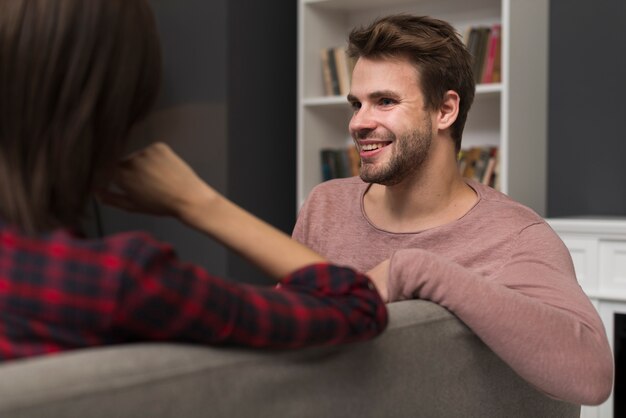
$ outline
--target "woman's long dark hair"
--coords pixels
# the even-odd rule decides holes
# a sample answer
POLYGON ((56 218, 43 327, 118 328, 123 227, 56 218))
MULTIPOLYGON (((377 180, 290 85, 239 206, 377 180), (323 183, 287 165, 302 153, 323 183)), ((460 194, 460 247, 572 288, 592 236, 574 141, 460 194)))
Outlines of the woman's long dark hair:
POLYGON ((106 178, 108 173, 123 151, 131 125, 146 115, 156 98, 161 80, 161 55, 155 20, 146 0, 0 0, 0 217, 31 234, 46 231, 59 227, 76 227, 80 222, 92 189, 106 178))

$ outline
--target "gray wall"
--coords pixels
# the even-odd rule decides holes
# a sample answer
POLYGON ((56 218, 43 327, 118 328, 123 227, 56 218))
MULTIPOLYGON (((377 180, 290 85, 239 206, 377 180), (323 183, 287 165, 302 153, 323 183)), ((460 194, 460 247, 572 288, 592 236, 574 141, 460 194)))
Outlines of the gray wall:
MULTIPOLYGON (((228 90, 229 105, 228 120, 229 139, 228 182, 229 197, 264 220, 290 234, 295 223, 296 209, 296 183, 297 55, 297 0, 253 1, 238 1, 229 2, 229 68, 231 77, 228 90)), ((230 276, 246 280, 262 281, 260 274, 233 254, 229 254, 228 271, 230 276)))
MULTIPOLYGON (((155 111, 132 133, 131 150, 157 140, 166 142, 187 161, 203 179, 240 205, 287 232, 291 231, 295 218, 295 193, 296 1, 291 6, 280 1, 244 4, 241 0, 151 0, 158 22, 164 54, 164 79, 162 93, 155 111)), ((150 231, 159 239, 172 243, 181 259, 199 264, 214 274, 252 283, 268 283, 267 278, 235 255, 230 253, 209 238, 187 228, 174 220, 127 213, 110 208, 101 208, 104 234, 137 229, 150 231)))
POLYGON ((591 215, 613 215, 626 216, 626 100, 626 0, 599 0, 592 2, 580 0, 551 0, 550 35, 548 186, 548 217, 591 215))

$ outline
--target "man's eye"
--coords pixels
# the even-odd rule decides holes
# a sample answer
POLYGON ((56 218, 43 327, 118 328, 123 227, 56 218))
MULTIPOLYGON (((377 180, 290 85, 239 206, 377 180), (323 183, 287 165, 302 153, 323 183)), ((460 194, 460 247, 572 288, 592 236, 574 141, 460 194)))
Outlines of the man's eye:
POLYGON ((353 110, 357 110, 361 108, 361 103, 357 102, 351 102, 350 105, 351 106, 353 110))
POLYGON ((380 101, 380 104, 384 106, 388 106, 394 104, 395 102, 394 100, 386 98, 382 98, 380 101))

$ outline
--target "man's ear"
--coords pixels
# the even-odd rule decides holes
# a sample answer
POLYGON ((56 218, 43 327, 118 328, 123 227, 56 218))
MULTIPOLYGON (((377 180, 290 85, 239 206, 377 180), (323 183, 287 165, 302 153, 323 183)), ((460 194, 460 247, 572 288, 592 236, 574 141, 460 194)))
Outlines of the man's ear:
POLYGON ((450 90, 444 94, 444 99, 442 104, 438 112, 437 117, 437 125, 439 130, 444 130, 450 127, 456 120, 458 116, 459 110, 460 98, 457 92, 450 90))

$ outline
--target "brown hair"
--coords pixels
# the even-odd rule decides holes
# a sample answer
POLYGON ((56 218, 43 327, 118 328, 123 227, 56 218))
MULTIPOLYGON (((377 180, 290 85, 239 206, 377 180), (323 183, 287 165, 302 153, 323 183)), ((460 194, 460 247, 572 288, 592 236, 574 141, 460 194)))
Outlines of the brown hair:
POLYGON ((466 119, 474 97, 475 83, 472 71, 472 58, 454 28, 446 22, 428 17, 421 17, 402 14, 379 18, 367 27, 355 28, 349 35, 348 54, 353 57, 380 58, 405 57, 414 64, 420 75, 420 86, 425 98, 425 106, 427 110, 436 110, 443 104, 444 94, 451 89, 460 95, 460 105, 458 117, 451 128, 451 133, 457 152, 460 148, 462 134, 466 119))
POLYGON ((131 125, 146 115, 156 98, 161 80, 161 53, 154 17, 146 0, 0 0, 0 216, 29 233, 43 232, 58 227, 74 227, 79 224, 92 189, 103 179, 123 152, 131 125))

